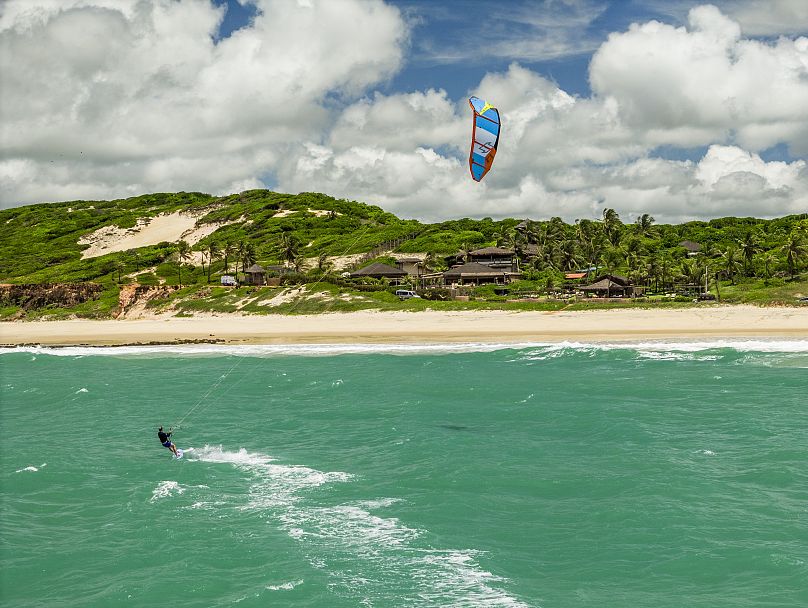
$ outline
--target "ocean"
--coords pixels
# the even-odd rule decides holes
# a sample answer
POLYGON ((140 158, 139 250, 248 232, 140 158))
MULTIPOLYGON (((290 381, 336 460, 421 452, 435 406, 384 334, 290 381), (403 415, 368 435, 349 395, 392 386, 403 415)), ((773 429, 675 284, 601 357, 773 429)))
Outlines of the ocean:
POLYGON ((758 340, 690 343, 383 346, 190 346, 95 348, 16 348, 0 353, 0 604, 5 607, 173 606, 651 608, 808 607, 808 342, 758 340), (186 455, 178 461, 157 441, 156 428, 180 424, 173 438, 186 455))

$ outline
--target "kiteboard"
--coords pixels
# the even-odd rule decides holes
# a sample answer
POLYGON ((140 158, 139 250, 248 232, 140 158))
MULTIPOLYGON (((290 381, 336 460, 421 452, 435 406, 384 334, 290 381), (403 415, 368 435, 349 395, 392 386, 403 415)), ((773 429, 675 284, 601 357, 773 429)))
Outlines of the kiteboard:
POLYGON ((183 458, 184 452, 184 450, 179 448, 177 448, 177 455, 173 457, 176 459, 180 459, 183 458))

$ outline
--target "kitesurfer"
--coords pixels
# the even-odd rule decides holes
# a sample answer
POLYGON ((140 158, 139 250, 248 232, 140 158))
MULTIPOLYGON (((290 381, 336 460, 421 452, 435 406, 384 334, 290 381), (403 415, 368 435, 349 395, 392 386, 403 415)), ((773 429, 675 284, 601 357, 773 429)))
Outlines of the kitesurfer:
POLYGON ((170 428, 168 433, 164 432, 163 427, 164 426, 160 426, 158 430, 158 437, 160 441, 163 446, 169 449, 174 453, 175 457, 179 457, 176 446, 170 439, 173 431, 170 428))

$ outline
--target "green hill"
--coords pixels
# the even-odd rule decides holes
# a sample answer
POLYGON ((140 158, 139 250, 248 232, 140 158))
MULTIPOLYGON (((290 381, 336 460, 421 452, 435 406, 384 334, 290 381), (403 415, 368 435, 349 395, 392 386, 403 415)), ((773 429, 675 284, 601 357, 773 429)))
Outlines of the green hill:
MULTIPOLYGON (((385 257, 387 251, 428 254, 427 263, 434 270, 445 269, 444 256, 496 244, 518 252, 525 281, 515 287, 532 292, 547 291, 563 282, 563 272, 585 268, 623 275, 652 292, 670 289, 677 283, 701 284, 715 279, 718 294, 733 301, 792 302, 808 288, 800 278, 808 257, 808 213, 769 220, 734 217, 664 226, 645 214, 629 225, 608 209, 600 221, 583 219, 570 225, 555 217, 548 221, 461 219, 432 224, 401 219, 376 206, 310 193, 291 195, 262 190, 253 190, 220 198, 200 193, 162 193, 110 201, 73 201, 32 205, 0 211, 0 282, 18 284, 94 282, 104 286, 100 300, 68 309, 71 315, 106 316, 117 306, 120 284, 187 286, 171 298, 209 299, 223 294, 198 294, 226 270, 231 273, 256 262, 264 265, 285 264, 298 272, 285 282, 328 284, 350 290, 333 270, 335 261, 369 252, 385 257), (691 256, 681 243, 690 240, 700 246, 700 254, 691 256)), ((6 301, 0 316, 20 315, 19 306, 6 301)), ((493 294, 481 287, 479 300, 493 294)))

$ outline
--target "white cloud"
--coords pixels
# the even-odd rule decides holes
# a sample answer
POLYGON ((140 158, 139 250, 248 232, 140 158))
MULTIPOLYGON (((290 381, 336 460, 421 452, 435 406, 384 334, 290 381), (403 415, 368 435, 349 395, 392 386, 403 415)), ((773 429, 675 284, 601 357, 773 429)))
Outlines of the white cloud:
POLYGON ((740 24, 744 33, 753 36, 769 36, 803 34, 808 33, 808 3, 803 0, 734 0, 720 4, 721 8, 740 24))
POLYGON ((70 198, 99 195, 108 198, 136 191, 183 189, 218 191, 227 184, 260 179, 301 139, 319 138, 329 124, 328 96, 356 95, 393 74, 401 64, 407 31, 397 9, 381 3, 356 0, 297 2, 293 0, 260 0, 254 23, 217 44, 213 42, 224 12, 205 0, 154 0, 135 3, 83 0, 62 3, 11 1, 5 5, 0 22, 0 69, 4 75, 0 98, 2 157, 12 182, 4 184, 4 205, 56 198, 66 190, 63 175, 69 175, 70 198), (28 172, 10 171, 22 161, 28 172))
POLYGON ((609 37, 591 63, 592 98, 573 97, 544 77, 518 64, 484 75, 474 92, 500 107, 504 132, 493 170, 479 185, 469 178, 467 160, 471 120, 466 99, 451 99, 443 89, 383 94, 375 90, 402 66, 409 37, 402 14, 381 2, 261 0, 255 22, 214 43, 223 12, 205 0, 19 2, 11 0, 0 15, 0 67, 5 85, 0 92, 0 195, 4 205, 34 201, 116 197, 152 191, 197 190, 219 194, 263 186, 269 174, 282 192, 317 191, 381 205, 400 216, 434 220, 456 217, 598 217, 605 206, 616 208, 626 222, 647 211, 663 222, 728 215, 774 216, 808 210, 808 169, 805 161, 766 162, 758 153, 782 142, 796 155, 808 154, 808 38, 782 39, 768 43, 747 39, 738 23, 710 5, 692 9, 686 29, 650 21, 609 37), (698 146, 707 149, 702 158, 680 161, 652 157, 655 147, 698 146))
POLYGON ((781 39, 771 44, 742 38, 739 25, 710 5, 693 8, 689 14, 689 29, 653 22, 632 25, 628 32, 611 35, 593 57, 590 69, 592 88, 599 96, 613 98, 618 102, 620 118, 650 145, 669 144, 688 146, 704 145, 732 138, 742 146, 758 151, 783 142, 789 144, 798 155, 808 151, 808 38, 781 39))

